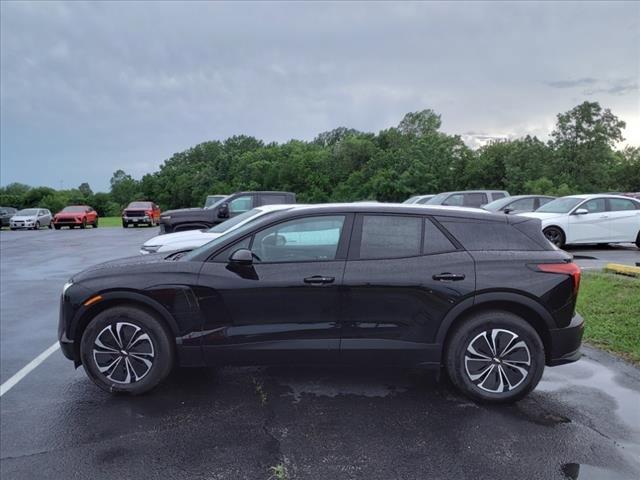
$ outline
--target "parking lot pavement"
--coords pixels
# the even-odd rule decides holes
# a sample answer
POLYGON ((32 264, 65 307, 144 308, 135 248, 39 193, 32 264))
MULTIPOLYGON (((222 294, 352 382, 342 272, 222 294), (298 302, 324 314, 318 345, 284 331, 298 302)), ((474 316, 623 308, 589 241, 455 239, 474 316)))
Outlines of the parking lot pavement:
POLYGON ((574 260, 584 269, 602 269, 609 263, 617 263, 635 266, 637 262, 640 262, 640 250, 633 244, 611 244, 600 246, 591 245, 577 246, 568 246, 563 249, 574 255, 574 260))
MULTIPOLYGON (((140 397, 114 397, 99 390, 57 350, 0 398, 0 477, 14 479, 46 478, 111 479, 131 478, 266 479, 273 475, 269 468, 283 463, 292 479, 392 479, 637 478, 640 474, 640 371, 599 351, 585 347, 586 357, 575 364, 547 369, 538 388, 524 400, 512 406, 485 406, 474 403, 456 393, 445 381, 438 383, 432 374, 414 371, 292 367, 264 368, 179 369, 157 390, 140 397)), ((69 276, 86 265, 137 252, 139 245, 156 232, 144 229, 99 229, 83 231, 1 232, 0 237, 0 277, 3 287, 0 308, 1 375, 3 383, 55 341, 58 301, 61 288, 69 276)))

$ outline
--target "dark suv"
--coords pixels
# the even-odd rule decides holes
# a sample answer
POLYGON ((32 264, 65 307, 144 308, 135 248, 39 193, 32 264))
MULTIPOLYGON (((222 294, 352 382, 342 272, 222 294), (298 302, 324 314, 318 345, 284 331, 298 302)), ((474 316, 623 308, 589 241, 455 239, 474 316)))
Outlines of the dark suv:
POLYGON ((228 219, 259 206, 275 204, 296 204, 296 198, 294 193, 288 192, 266 191, 252 191, 248 192, 236 192, 219 200, 215 203, 205 208, 194 208, 165 211, 160 218, 160 234, 189 230, 210 228, 228 219))
POLYGON ((300 206, 256 220, 189 253, 155 254, 99 264, 74 276, 64 287, 60 312, 59 337, 63 352, 105 391, 137 394, 150 390, 166 377, 174 365, 191 366, 290 364, 377 364, 394 366, 444 368, 455 386, 474 399, 490 402, 507 402, 519 399, 535 388, 545 367, 578 360, 584 320, 574 311, 581 273, 568 254, 552 246, 542 234, 539 220, 479 212, 471 209, 364 203, 300 206))

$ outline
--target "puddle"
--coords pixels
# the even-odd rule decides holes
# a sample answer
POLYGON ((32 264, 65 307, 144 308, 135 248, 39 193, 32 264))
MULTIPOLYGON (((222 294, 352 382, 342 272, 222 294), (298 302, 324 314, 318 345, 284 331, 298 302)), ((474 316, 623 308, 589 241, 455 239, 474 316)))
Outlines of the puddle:
POLYGON ((293 396, 294 403, 298 403, 301 399, 303 394, 308 394, 316 396, 321 396, 333 398, 342 395, 353 395, 373 398, 378 397, 378 398, 385 397, 406 391, 408 387, 396 385, 391 386, 382 384, 378 382, 364 383, 353 382, 353 379, 343 382, 328 378, 325 380, 279 380, 279 383, 287 387, 292 391, 287 394, 293 396))
POLYGON ((572 463, 569 463, 562 465, 561 469, 565 479, 572 480, 636 480, 637 477, 627 475, 608 469, 584 464, 572 463))

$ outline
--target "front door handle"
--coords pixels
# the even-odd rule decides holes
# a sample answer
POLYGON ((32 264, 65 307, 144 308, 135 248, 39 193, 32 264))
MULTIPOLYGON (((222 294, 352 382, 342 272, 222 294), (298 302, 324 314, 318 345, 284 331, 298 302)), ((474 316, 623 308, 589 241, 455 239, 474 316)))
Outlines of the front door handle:
POLYGON ((334 282, 336 278, 332 277, 328 277, 317 275, 309 277, 308 277, 304 279, 304 282, 308 284, 318 285, 323 284, 329 284, 334 282))
POLYGON ((455 274, 447 272, 443 272, 445 273, 437 274, 433 275, 433 280, 442 281, 460 281, 465 279, 465 275, 463 274, 455 274))

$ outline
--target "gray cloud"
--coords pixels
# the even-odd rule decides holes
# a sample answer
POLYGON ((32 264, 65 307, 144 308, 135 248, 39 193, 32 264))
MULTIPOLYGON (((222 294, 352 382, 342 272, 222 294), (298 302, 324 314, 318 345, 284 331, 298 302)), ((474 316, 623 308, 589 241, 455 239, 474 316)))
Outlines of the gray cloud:
MULTIPOLYGON (((244 133, 270 141, 313 138, 317 133, 342 125, 372 132, 397 124, 406 112, 432 108, 441 114, 446 133, 477 132, 487 138, 533 134, 545 137, 553 126, 556 114, 586 99, 598 100, 627 122, 626 138, 640 145, 640 115, 637 89, 629 87, 638 76, 640 52, 640 4, 626 3, 381 3, 203 3, 136 2, 114 3, 1 2, 0 7, 0 183, 15 181, 70 187, 88 180, 94 189, 107 189, 110 174, 119 167, 137 176, 153 170, 174 153, 206 140, 244 133), (607 79, 631 79, 628 84, 606 84, 607 79)), ((487 140, 463 135, 471 146, 487 140)))

